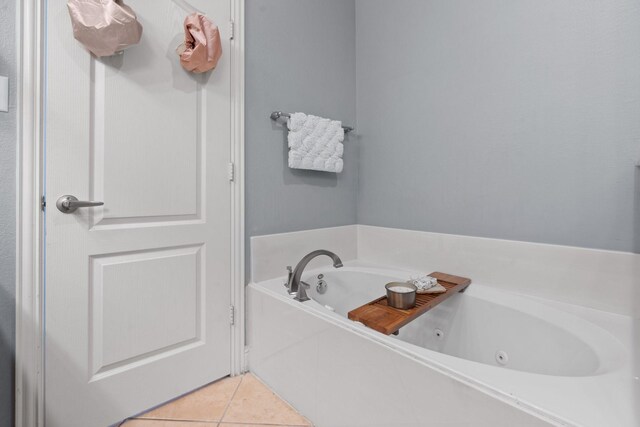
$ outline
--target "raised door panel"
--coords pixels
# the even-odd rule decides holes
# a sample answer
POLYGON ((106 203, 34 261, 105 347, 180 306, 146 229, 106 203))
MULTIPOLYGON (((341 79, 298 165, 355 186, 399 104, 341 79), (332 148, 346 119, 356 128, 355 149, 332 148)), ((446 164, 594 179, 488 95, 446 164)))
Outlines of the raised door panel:
POLYGON ((145 10, 156 5, 142 3, 136 8, 144 26, 144 35, 139 46, 135 46, 135 54, 127 52, 117 56, 91 59, 92 164, 91 189, 92 197, 105 202, 105 208, 96 214, 92 226, 134 225, 162 221, 180 221, 201 219, 203 159, 204 143, 206 137, 207 95, 205 88, 209 75, 201 75, 185 72, 180 66, 175 50, 182 41, 176 30, 182 26, 184 11, 174 6, 164 13, 145 10), (144 16, 155 16, 154 22, 144 22, 144 16), (162 189, 162 198, 158 196, 157 188, 162 189))
POLYGON ((91 351, 90 375, 91 381, 165 357, 203 344, 204 320, 204 284, 206 280, 202 259, 205 249, 202 244, 184 247, 160 249, 91 257, 90 310, 90 324, 89 339, 91 351))

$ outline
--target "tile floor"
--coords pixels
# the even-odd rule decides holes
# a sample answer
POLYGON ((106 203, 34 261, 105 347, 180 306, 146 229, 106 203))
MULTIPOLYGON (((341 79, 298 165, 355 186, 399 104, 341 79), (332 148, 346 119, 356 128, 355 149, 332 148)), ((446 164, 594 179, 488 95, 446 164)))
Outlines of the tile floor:
POLYGON ((135 418, 129 420, 122 424, 125 427, 238 427, 283 426, 289 427, 306 426, 313 426, 310 422, 277 396, 265 385, 250 373, 244 375, 220 380, 135 418))

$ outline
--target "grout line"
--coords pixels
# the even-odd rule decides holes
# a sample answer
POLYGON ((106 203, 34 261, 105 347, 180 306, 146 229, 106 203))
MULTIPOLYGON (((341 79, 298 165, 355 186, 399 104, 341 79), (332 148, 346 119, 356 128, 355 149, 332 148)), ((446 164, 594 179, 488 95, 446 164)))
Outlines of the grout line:
MULTIPOLYGON (((282 397, 277 393, 267 384, 261 379, 253 374, 253 377, 274 395, 281 401, 297 414, 299 415, 309 422, 309 424, 302 425, 292 424, 274 424, 277 426, 282 426, 289 427, 287 426, 296 427, 300 427, 298 426, 307 427, 313 427, 313 423, 288 401, 282 397)), ((265 424, 268 425, 270 424, 265 424)))
POLYGON ((250 375, 260 383, 266 389, 296 413, 309 422, 309 424, 286 424, 255 422, 243 422, 223 421, 228 409, 228 407, 224 411, 220 424, 228 424, 234 426, 253 425, 275 427, 314 427, 313 423, 312 423, 294 407, 289 402, 282 398, 276 393, 265 383, 261 379, 254 375, 252 375, 250 371, 242 375, 242 379, 228 404, 234 399, 235 395, 246 375, 250 375))
MULTIPOLYGON (((224 411, 222 415, 219 419, 213 420, 205 420, 207 421, 200 420, 180 418, 181 419, 173 418, 164 418, 154 417, 152 418, 142 416, 137 417, 133 417, 130 419, 134 419, 150 421, 159 421, 179 423, 179 422, 198 423, 204 423, 211 424, 212 427, 218 427, 219 423, 221 423, 224 416, 229 406, 231 401, 235 395, 244 376, 244 373, 241 378, 228 401, 224 411)), ((214 382, 201 387, 191 392, 185 394, 166 403, 169 404, 182 397, 185 397, 195 393, 208 386, 216 383, 217 381, 214 382)), ((219 381, 223 381, 230 379, 234 377, 227 377, 220 380, 219 381)), ((158 408, 166 405, 167 404, 158 406, 158 408)))
MULTIPOLYGON (((230 405, 234 398, 244 379, 246 374, 246 373, 241 375, 241 378, 236 388, 228 401, 224 411, 220 418, 220 423, 222 423, 230 406, 230 405)), ((219 427, 219 423, 218 426, 219 427)))
MULTIPOLYGON (((224 419, 229 409, 230 405, 234 399, 246 375, 251 373, 246 373, 239 376, 242 377, 241 378, 226 404, 225 408, 219 420, 215 421, 211 420, 207 421, 188 419, 155 418, 142 418, 136 417, 130 419, 136 419, 146 421, 155 422, 160 421, 172 423, 202 423, 212 427, 219 427, 224 424, 228 424, 232 426, 248 426, 252 425, 268 427, 311 427, 307 424, 282 424, 274 423, 252 422, 226 422, 224 419)), ((256 377, 253 377, 268 390, 298 414, 300 413, 288 402, 281 398, 262 381, 256 377)))
POLYGON ((185 397, 195 394, 208 387, 216 383, 226 380, 231 377, 224 377, 217 380, 200 386, 195 389, 174 397, 167 401, 163 403, 157 405, 148 409, 144 412, 130 417, 130 419, 159 419, 152 417, 145 417, 145 415, 158 409, 172 404, 185 397))

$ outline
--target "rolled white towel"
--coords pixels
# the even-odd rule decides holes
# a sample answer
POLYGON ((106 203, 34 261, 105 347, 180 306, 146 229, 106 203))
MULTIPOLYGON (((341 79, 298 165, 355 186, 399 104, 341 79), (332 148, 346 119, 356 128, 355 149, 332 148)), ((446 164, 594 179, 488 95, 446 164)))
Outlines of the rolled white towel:
POLYGON ((407 282, 417 286, 417 293, 421 294, 430 293, 441 293, 446 292, 446 288, 439 284, 436 278, 426 275, 416 278, 412 278, 407 282))

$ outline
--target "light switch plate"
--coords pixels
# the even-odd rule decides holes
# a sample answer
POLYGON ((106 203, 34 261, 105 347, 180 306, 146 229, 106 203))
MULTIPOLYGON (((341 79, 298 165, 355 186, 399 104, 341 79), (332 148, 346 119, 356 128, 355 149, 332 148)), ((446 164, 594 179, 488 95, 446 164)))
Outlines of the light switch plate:
POLYGON ((9 82, 8 77, 0 76, 0 112, 8 112, 9 108, 9 82))

